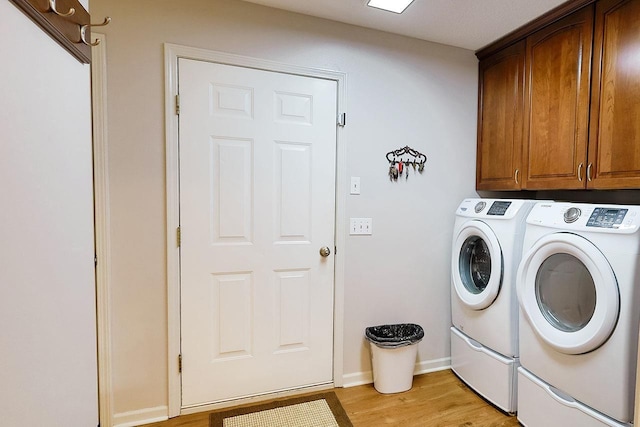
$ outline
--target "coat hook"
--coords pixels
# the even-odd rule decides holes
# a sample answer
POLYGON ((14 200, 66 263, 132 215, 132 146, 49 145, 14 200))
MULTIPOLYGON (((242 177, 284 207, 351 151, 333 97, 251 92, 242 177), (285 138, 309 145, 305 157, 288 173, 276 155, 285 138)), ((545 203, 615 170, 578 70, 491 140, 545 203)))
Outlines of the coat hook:
MULTIPOLYGON (((90 43, 92 42, 86 40, 86 32, 87 28, 94 27, 99 27, 108 25, 110 23, 111 19, 110 17, 106 17, 103 23, 101 24, 86 24, 81 26, 80 29, 80 33, 81 41, 87 45, 90 46, 96 46, 100 43, 100 39, 96 39, 96 43, 90 43)), ((52 0, 50 1, 54 1, 56 0, 52 0)))
POLYGON ((49 10, 53 12, 57 15, 63 17, 69 17, 75 14, 75 10, 74 8, 70 8, 67 13, 63 13, 59 12, 56 8, 56 0, 49 0, 49 10))

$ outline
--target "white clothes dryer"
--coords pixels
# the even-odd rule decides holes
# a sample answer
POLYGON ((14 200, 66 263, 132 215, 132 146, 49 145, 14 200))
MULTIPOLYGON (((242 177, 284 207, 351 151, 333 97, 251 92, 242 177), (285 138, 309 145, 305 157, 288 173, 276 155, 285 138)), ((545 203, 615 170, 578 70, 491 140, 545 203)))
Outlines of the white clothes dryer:
POLYGON ((528 216, 523 247, 523 256, 517 272, 516 283, 520 312, 519 326, 520 360, 522 366, 518 371, 518 420, 527 427, 580 426, 630 426, 633 420, 640 297, 640 214, 640 206, 599 205, 566 203, 537 203, 528 216))
POLYGON ((515 413, 517 408, 516 388, 516 370, 518 366, 517 315, 517 306, 514 277, 520 257, 526 216, 536 202, 528 200, 465 199, 458 207, 454 226, 451 269, 452 275, 451 300, 452 318, 451 339, 451 369, 466 383, 479 394, 506 412, 515 413))

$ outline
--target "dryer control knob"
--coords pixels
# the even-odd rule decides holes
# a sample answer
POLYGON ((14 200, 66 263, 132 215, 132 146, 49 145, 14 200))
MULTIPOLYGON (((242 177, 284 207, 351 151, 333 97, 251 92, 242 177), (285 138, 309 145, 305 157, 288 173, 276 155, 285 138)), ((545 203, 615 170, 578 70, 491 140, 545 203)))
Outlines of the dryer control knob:
POLYGON ((481 201, 475 205, 475 212, 478 213, 482 211, 485 207, 487 202, 481 201))
POLYGON ((567 223, 572 223, 576 221, 580 216, 581 215, 581 211, 580 209, 575 207, 572 207, 566 210, 564 214, 564 221, 567 223))

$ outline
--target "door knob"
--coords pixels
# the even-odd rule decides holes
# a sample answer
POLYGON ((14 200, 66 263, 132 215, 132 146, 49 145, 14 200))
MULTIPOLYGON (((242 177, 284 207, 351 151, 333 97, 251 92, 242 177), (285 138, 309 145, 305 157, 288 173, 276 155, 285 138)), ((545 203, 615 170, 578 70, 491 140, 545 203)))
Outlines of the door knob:
POLYGON ((322 257, 326 257, 330 255, 331 253, 330 248, 326 246, 321 248, 320 248, 319 252, 322 257))

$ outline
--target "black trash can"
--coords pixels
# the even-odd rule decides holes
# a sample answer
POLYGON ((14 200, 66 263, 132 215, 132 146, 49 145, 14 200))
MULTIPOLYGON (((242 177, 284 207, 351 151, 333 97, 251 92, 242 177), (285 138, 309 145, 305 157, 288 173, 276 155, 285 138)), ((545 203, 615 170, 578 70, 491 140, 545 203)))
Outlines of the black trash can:
POLYGON ((417 345, 424 336, 424 330, 420 325, 410 323, 406 324, 378 325, 366 328, 365 337, 370 342, 374 384, 375 389, 384 394, 401 392, 411 389, 417 353, 417 345))

